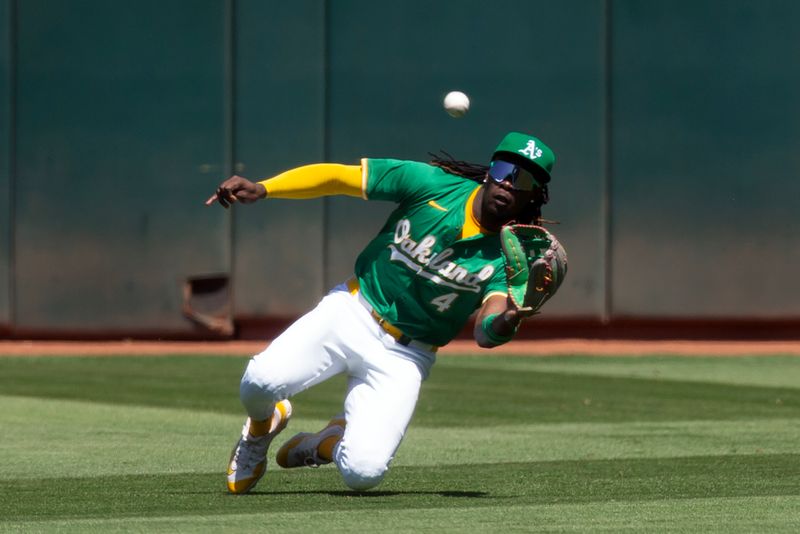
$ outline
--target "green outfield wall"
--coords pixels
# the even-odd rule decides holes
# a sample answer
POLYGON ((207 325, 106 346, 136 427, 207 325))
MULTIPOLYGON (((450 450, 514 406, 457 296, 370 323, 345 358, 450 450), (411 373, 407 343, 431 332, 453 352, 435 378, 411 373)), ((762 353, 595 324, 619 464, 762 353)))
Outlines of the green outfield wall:
MULTIPOLYGON (((241 0, 235 3, 236 24, 235 39, 235 156, 237 173, 252 178, 263 178, 301 164, 324 161, 326 137, 326 4, 317 0, 300 0, 288 3, 241 0)), ((303 202, 280 200, 235 211, 233 239, 235 254, 233 269, 234 301, 237 314, 248 317, 293 316, 313 306, 326 289, 325 270, 326 209, 325 200, 317 199, 303 202)))
POLYGON ((797 149, 800 138, 800 73, 791 66, 800 55, 800 36, 792 29, 800 14, 800 2, 770 1, 756 3, 744 1, 613 2, 612 78, 611 171, 611 308, 615 314, 675 316, 745 316, 776 317, 800 314, 800 212, 797 207, 800 196, 800 153, 797 149))
POLYGON ((227 170, 225 160, 225 4, 215 0, 164 3, 156 0, 134 2, 25 0, 16 4, 16 110, 14 196, 15 285, 14 326, 33 329, 85 330, 102 329, 186 329, 180 310, 180 280, 188 273, 229 270, 229 224, 225 213, 201 209, 203 196, 227 170))
POLYGON ((258 180, 298 165, 326 161, 356 164, 362 156, 428 160, 428 153, 445 150, 459 159, 485 162, 502 134, 513 129, 535 133, 553 147, 558 156, 546 215, 569 252, 570 275, 543 318, 604 324, 631 319, 792 321, 800 319, 800 225, 799 198, 800 76, 792 66, 800 50, 800 37, 791 27, 800 16, 800 4, 791 0, 645 2, 637 0, 499 1, 458 0, 383 2, 360 0, 269 2, 255 0, 107 1, 0 0, 0 331, 18 336, 44 333, 206 335, 206 329, 184 316, 187 282, 212 281, 224 290, 198 296, 197 305, 239 321, 289 319, 306 311, 331 286, 349 276, 356 254, 378 229, 392 205, 347 198, 269 202, 229 211, 202 205, 220 179, 234 173, 258 180), (465 119, 453 120, 440 108, 443 95, 454 88, 469 93, 473 106, 465 119))

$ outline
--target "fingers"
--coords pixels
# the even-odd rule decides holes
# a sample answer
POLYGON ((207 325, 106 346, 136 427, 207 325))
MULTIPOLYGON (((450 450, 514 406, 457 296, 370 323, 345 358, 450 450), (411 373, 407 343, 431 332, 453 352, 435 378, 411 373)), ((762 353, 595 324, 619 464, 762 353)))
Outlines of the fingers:
POLYGON ((205 204, 208 206, 212 205, 216 200, 222 207, 227 209, 229 206, 238 200, 233 188, 229 186, 225 186, 227 182, 219 186, 214 194, 206 200, 205 204))
POLYGON ((228 208, 231 205, 237 200, 235 192, 231 189, 221 185, 218 189, 216 194, 219 202, 224 208, 228 208))
POLYGON ((208 206, 212 205, 214 202, 218 202, 222 207, 226 209, 229 207, 230 203, 226 197, 228 196, 220 186, 214 194, 205 201, 205 205, 208 206))
POLYGON ((214 194, 205 201, 205 205, 208 206, 212 205, 212 204, 218 200, 218 197, 216 191, 214 194))

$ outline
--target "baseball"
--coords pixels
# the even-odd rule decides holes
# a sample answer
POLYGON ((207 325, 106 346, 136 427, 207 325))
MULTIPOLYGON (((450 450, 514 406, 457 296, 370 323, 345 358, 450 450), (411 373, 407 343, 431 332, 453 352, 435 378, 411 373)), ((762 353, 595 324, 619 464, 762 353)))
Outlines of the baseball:
POLYGON ((451 91, 444 97, 444 107, 449 115, 455 118, 463 117, 469 109, 470 101, 467 95, 460 91, 451 91))

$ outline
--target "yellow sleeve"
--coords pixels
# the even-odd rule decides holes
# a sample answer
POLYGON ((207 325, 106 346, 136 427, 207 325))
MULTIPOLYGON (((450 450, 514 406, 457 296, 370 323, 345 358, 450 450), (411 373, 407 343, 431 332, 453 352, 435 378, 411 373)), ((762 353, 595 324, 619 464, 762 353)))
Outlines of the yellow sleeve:
POLYGON ((304 199, 335 195, 345 195, 365 198, 362 182, 362 167, 358 165, 348 165, 323 163, 304 166, 289 170, 274 177, 258 182, 265 186, 267 193, 267 198, 304 199))

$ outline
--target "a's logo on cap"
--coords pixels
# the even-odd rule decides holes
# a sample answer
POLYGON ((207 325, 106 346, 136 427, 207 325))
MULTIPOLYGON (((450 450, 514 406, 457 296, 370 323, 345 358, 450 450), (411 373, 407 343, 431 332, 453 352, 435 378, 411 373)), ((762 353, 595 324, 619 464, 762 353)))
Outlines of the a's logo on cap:
POLYGON ((529 159, 536 159, 542 156, 542 150, 536 146, 536 142, 533 140, 529 140, 526 147, 517 151, 529 157, 529 159))

